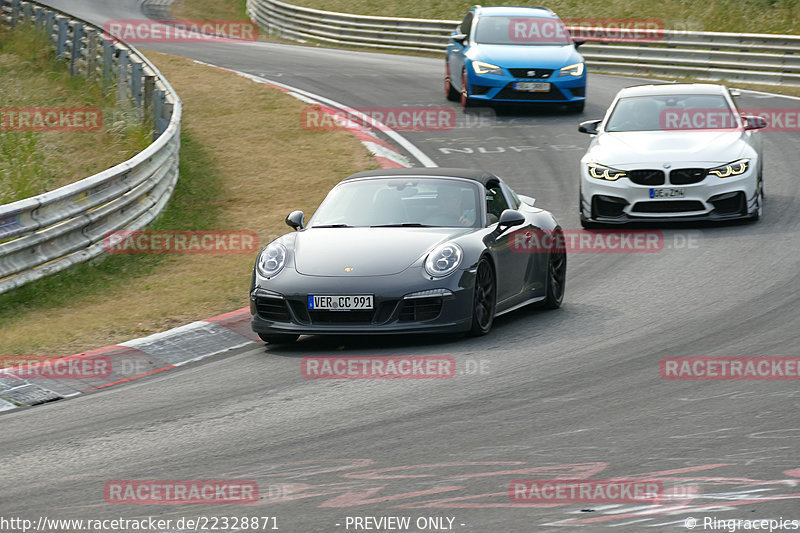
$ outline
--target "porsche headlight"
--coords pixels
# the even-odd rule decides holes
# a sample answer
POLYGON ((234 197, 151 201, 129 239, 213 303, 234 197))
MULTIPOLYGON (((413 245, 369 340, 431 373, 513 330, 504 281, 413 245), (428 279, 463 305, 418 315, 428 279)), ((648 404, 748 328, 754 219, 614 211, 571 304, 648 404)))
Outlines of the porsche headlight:
POLYGON ((461 247, 454 243, 446 243, 435 248, 428 256, 425 262, 425 270, 430 276, 437 277, 444 277, 450 274, 457 269, 462 260, 463 254, 461 247))
POLYGON ((284 266, 286 261, 287 251, 285 247, 279 243, 270 243, 260 254, 257 263, 257 269, 260 276, 268 278, 274 276, 280 272, 284 266))
POLYGON ((561 68, 559 72, 559 77, 568 76, 580 76, 583 74, 585 66, 584 63, 578 63, 570 65, 561 68))
POLYGON ((750 159, 741 159, 736 161, 710 169, 708 170, 708 174, 712 174, 718 177, 723 178, 740 175, 747 171, 750 159))
POLYGON ((621 178, 627 177, 627 173, 624 171, 615 169, 594 163, 587 164, 590 177, 598 179, 602 179, 610 181, 615 181, 621 178))
POLYGON ((501 67, 495 65, 480 61, 473 61, 472 66, 476 74, 482 75, 487 74, 502 75, 502 71, 501 67))

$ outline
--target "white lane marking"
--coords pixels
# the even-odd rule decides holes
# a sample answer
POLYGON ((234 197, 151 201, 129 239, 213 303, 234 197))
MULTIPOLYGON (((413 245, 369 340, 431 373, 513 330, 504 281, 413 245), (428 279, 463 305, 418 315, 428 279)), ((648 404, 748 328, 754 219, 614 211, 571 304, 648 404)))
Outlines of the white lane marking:
POLYGON ((302 90, 292 86, 255 75, 204 62, 197 60, 193 60, 196 63, 226 70, 256 82, 271 84, 285 89, 316 101, 312 103, 323 103, 339 109, 355 116, 366 123, 374 124, 376 128, 381 130, 389 137, 409 152, 413 156, 425 167, 430 168, 435 168, 439 166, 415 145, 394 130, 373 118, 369 117, 355 109, 328 98, 316 94, 311 92, 302 90))

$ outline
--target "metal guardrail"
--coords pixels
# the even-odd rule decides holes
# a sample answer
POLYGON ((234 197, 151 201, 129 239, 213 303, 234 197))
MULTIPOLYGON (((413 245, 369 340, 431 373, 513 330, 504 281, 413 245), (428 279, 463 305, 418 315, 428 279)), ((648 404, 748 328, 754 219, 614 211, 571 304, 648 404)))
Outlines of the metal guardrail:
MULTIPOLYGON (((654 75, 672 77, 690 77, 701 80, 757 83, 761 84, 800 86, 800 36, 659 30, 652 38, 620 42, 613 39, 589 39, 580 49, 592 71, 628 75, 654 75)), ((432 52, 444 52, 449 36, 460 21, 367 16, 330 12, 292 5, 276 0, 247 0, 248 15, 265 30, 293 40, 309 40, 382 49, 399 49, 432 52)), ((617 29, 583 28, 582 35, 611 34, 617 29)), ((580 30, 576 27, 568 27, 574 33, 580 30)))
POLYGON ((111 231, 140 229, 153 220, 166 204, 177 182, 182 108, 181 100, 169 83, 152 63, 131 46, 104 38, 102 29, 67 14, 32 1, 0 0, 0 24, 14 26, 26 22, 45 32, 55 48, 57 57, 68 62, 71 74, 103 79, 104 88, 116 88, 118 100, 130 102, 144 120, 151 121, 156 137, 153 143, 128 161, 80 181, 40 195, 0 206, 0 294, 103 253, 103 238, 111 231))

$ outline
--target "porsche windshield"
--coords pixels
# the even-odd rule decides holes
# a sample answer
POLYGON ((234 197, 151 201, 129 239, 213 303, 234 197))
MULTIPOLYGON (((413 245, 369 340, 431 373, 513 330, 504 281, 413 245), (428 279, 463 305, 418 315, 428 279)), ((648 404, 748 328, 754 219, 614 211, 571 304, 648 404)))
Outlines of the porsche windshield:
POLYGON ((619 98, 605 126, 605 132, 658 131, 689 130, 716 130, 738 128, 738 123, 735 112, 722 95, 706 94, 672 94, 668 95, 639 96, 619 98))
POLYGON ((441 178, 408 178, 404 177, 355 180, 340 184, 329 193, 310 221, 311 227, 477 227, 479 212, 480 184, 464 180, 441 178))
POLYGON ((572 42, 568 32, 562 21, 557 18, 533 17, 485 16, 478 20, 475 36, 475 41, 480 44, 519 45, 568 45, 572 42))

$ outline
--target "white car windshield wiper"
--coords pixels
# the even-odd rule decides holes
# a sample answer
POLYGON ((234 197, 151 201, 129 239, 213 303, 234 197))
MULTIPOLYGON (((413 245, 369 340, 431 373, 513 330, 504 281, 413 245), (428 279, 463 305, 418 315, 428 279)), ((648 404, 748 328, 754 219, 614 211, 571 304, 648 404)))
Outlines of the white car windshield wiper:
POLYGON ((418 223, 395 223, 397 224, 392 224, 374 225, 370 226, 371 228, 394 227, 434 227, 429 225, 418 223))
POLYGON ((335 224, 319 225, 310 226, 313 228, 347 228, 352 227, 347 224, 339 223, 335 224))

